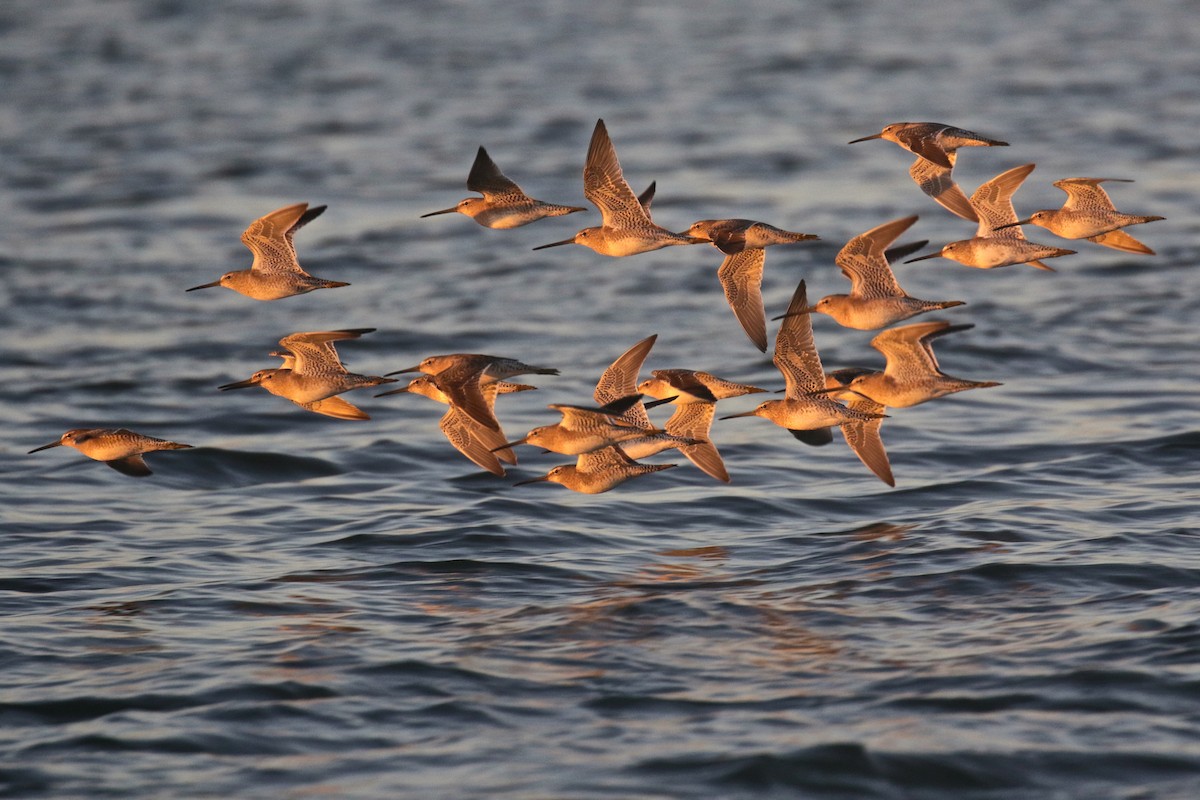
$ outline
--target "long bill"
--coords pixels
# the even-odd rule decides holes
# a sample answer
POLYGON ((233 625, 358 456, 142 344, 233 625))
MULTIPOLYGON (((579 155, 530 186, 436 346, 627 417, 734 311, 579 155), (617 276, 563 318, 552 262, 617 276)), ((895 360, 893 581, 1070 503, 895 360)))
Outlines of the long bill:
POLYGON ((217 287, 221 286, 221 282, 222 281, 218 280, 213 282, 189 288, 184 291, 188 292, 195 291, 201 289, 217 287))
POLYGON ((531 248, 535 251, 563 245, 571 244, 575 244, 575 237, 531 248))
POLYGON ((1026 219, 1000 225, 994 227, 992 231, 1028 224, 1032 224, 1032 219, 1026 219))
POLYGON ((747 412, 738 413, 719 417, 720 420, 726 420, 736 418, 750 417, 757 416, 756 411, 752 410, 747 412))
POLYGON ((27 454, 32 454, 44 450, 62 445, 62 440, 58 441, 55 441, 35 448, 27 452, 27 454))
POLYGON ((424 214, 420 215, 420 218, 425 218, 437 215, 441 215, 445 214, 454 213, 458 210, 457 207, 453 207, 424 214))
POLYGON ((398 370, 387 373, 385 373, 385 377, 401 374, 421 371, 419 365, 410 367, 398 370))
POLYGON ((402 393, 408 393, 410 390, 408 386, 407 386, 396 389, 387 391, 374 395, 375 398, 402 393))
POLYGON ((814 306, 807 306, 798 310, 785 313, 781 315, 772 318, 772 321, 774 321, 800 315, 807 314, 816 313, 818 309, 814 306))
POLYGON ((527 443, 527 438, 523 438, 490 449, 490 452, 494 453, 503 450, 519 445, 527 443))
POLYGON ((925 260, 931 259, 942 256, 941 250, 936 252, 912 258, 905 261, 902 263, 912 263, 925 260))
POLYGON ((514 487, 542 482, 549 482, 550 480, 549 475, 545 475, 517 482, 513 484, 514 487))
POLYGON ((872 135, 871 135, 852 140, 847 144, 857 143, 870 140, 879 139, 883 138, 883 133, 877 133, 872 135))
POLYGON ((644 408, 648 409, 673 402, 678 399, 679 395, 673 395, 671 396, 650 401, 644 401, 643 404, 644 408))
POLYGON ((252 378, 241 381, 223 385, 218 387, 219 390, 223 391, 235 389, 248 388, 258 385, 258 382, 252 378))

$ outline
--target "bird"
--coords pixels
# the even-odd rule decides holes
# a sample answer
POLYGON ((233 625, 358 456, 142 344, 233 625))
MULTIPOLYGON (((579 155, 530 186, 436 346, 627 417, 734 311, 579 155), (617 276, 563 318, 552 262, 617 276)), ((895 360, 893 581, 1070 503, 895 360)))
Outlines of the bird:
POLYGON ((906 294, 900 286, 887 260, 886 251, 893 241, 916 222, 919 216, 913 215, 885 223, 850 239, 835 257, 835 262, 851 283, 850 294, 835 294, 824 297, 807 311, 826 314, 843 326, 863 330, 879 329, 921 313, 963 305, 964 301, 931 301, 914 298, 906 294))
POLYGON ((890 140, 918 156, 908 172, 923 192, 956 215, 978 223, 978 217, 969 200, 951 177, 958 148, 966 146, 1008 146, 1007 142, 992 139, 967 130, 936 122, 899 122, 886 125, 880 133, 852 140, 850 144, 876 139, 890 140))
POLYGON ((545 482, 558 483, 573 491, 586 494, 596 494, 605 492, 630 479, 676 467, 678 464, 646 464, 633 460, 619 444, 602 448, 596 451, 579 455, 575 465, 561 465, 551 468, 546 475, 518 482, 514 486, 545 482))
POLYGON ((768 224, 746 219, 697 220, 684 235, 708 240, 726 255, 717 273, 728 303, 746 334, 760 351, 765 352, 767 348, 766 318, 761 289, 765 260, 765 247, 819 239, 817 235, 787 231, 768 224))
POLYGON ((850 421, 862 421, 879 418, 880 414, 851 409, 827 396, 825 380, 820 358, 814 343, 805 282, 801 280, 792 298, 776 339, 773 361, 785 378, 785 398, 765 401, 751 411, 720 417, 724 420, 741 417, 759 416, 789 430, 798 438, 805 441, 805 432, 832 427, 850 421))
POLYGON ((953 325, 944 321, 928 321, 888 329, 875 336, 869 344, 885 356, 887 365, 883 371, 867 371, 853 378, 845 388, 888 408, 911 407, 950 394, 972 389, 995 387, 1002 385, 994 381, 977 381, 958 378, 948 375, 941 370, 932 347, 933 340, 941 336, 974 328, 972 324, 953 325))
POLYGON ((222 286, 256 300, 269 301, 310 292, 317 289, 344 287, 350 283, 315 278, 299 266, 293 240, 295 233, 326 210, 325 205, 309 208, 307 203, 297 203, 274 211, 254 221, 243 233, 241 239, 254 255, 250 269, 228 272, 216 281, 189 288, 188 292, 214 287, 222 286))
POLYGON ((469 217, 482 226, 494 229, 510 229, 526 225, 543 218, 559 216, 587 210, 586 208, 548 203, 529 197, 518 185, 503 174, 498 166, 490 157, 484 147, 480 146, 468 176, 467 189, 482 194, 482 198, 470 197, 462 200, 454 207, 423 214, 421 218, 458 212, 469 217))
MULTIPOLYGON (((437 375, 420 375, 403 387, 375 395, 379 397, 401 393, 417 394, 450 406, 439 422, 439 428, 454 447, 475 464, 498 476, 506 475, 500 460, 513 465, 517 462, 517 456, 507 445, 503 432, 479 423, 456 407, 450 397, 440 388, 437 375)), ((495 380, 482 382, 481 391, 488 406, 493 408, 497 395, 533 390, 534 386, 495 380)))
POLYGON ((602 255, 621 257, 652 251, 669 246, 697 244, 708 240, 674 233, 652 222, 647 203, 640 202, 624 178, 617 156, 604 122, 601 118, 596 125, 590 142, 583 174, 585 198, 600 210, 602 217, 602 225, 582 229, 571 238, 532 248, 538 250, 569 244, 581 244, 602 255))
POLYGON ((505 443, 504 448, 523 444, 540 447, 545 450, 567 455, 580 455, 628 440, 666 432, 661 429, 624 424, 618 421, 619 415, 641 401, 641 394, 634 394, 598 407, 590 407, 562 404, 552 404, 547 407, 562 414, 562 420, 557 424, 540 426, 530 430, 526 436, 516 441, 505 443))
POLYGON ((135 477, 144 477, 152 474, 142 456, 146 453, 165 450, 190 449, 192 445, 155 438, 123 428, 114 429, 104 428, 81 428, 69 430, 62 434, 59 440, 31 449, 28 454, 63 445, 73 447, 87 457, 102 462, 122 474, 135 477))
POLYGON ((1077 251, 1034 243, 1025 239, 1012 204, 1012 196, 1036 166, 1031 163, 1012 168, 983 183, 971 196, 970 201, 979 218, 979 225, 974 238, 950 242, 936 252, 910 259, 904 263, 911 263, 941 256, 973 268, 988 269, 1026 263, 1040 270, 1053 272, 1053 268, 1043 263, 1040 259, 1066 256, 1077 251))
MULTIPOLYGON (((715 450, 708 438, 708 431, 683 433, 671 422, 677 420, 675 415, 664 429, 658 430, 652 424, 646 411, 647 404, 639 400, 613 419, 620 424, 651 431, 642 436, 621 441, 622 450, 631 458, 637 460, 654 455, 669 449, 679 449, 697 466, 711 475, 709 470, 715 450)), ((618 357, 602 374, 593 393, 594 400, 603 405, 617 401, 624 397, 641 394, 637 388, 640 369, 658 337, 654 334, 638 342, 618 357)), ((656 396, 659 400, 648 405, 652 406, 670 402, 676 397, 665 393, 656 396)))
POLYGON ((764 248, 769 246, 819 240, 817 235, 784 230, 766 223, 745 219, 730 218, 722 219, 701 220, 692 224, 683 235, 705 239, 727 255, 732 255, 750 248, 764 248))
POLYGON ((651 377, 637 385, 637 391, 672 403, 677 409, 663 427, 668 433, 697 440, 694 444, 681 444, 678 449, 700 469, 715 479, 728 483, 731 479, 720 453, 709 437, 717 402, 722 399, 767 391, 755 386, 732 382, 702 371, 676 368, 654 370, 651 377))
POLYGON ((1101 245, 1128 252, 1154 254, 1154 251, 1123 231, 1116 235, 1111 235, 1123 227, 1166 219, 1161 216, 1134 215, 1117 212, 1108 194, 1099 184, 1106 182, 1133 182, 1127 179, 1075 177, 1056 180, 1053 185, 1067 193, 1067 198, 1060 210, 1048 209, 1036 211, 1027 219, 1015 221, 999 227, 1007 228, 1025 224, 1038 225, 1065 239, 1087 239, 1101 245))
POLYGON ((500 426, 482 390, 482 384, 489 380, 500 380, 522 374, 559 375, 559 369, 529 365, 512 358, 484 354, 466 353, 455 353, 430 356, 413 366, 387 373, 387 376, 416 372, 437 376, 439 389, 446 394, 454 406, 480 424, 497 431, 500 426))
POLYGON ((290 354, 291 358, 284 357, 284 367, 257 371, 249 379, 219 386, 222 391, 260 386, 272 394, 285 398, 307 410, 335 418, 351 420, 368 420, 370 416, 352 404, 335 396, 347 391, 398 382, 386 377, 362 375, 348 372, 342 364, 335 349, 334 342, 357 338, 376 329, 373 328, 352 329, 293 333, 279 340, 279 344, 290 354))

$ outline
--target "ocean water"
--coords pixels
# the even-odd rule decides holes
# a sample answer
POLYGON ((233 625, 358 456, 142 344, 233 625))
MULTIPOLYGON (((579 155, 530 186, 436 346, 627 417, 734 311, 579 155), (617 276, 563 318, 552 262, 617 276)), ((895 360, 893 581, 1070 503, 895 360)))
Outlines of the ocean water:
MULTIPOLYGON (((0 408, 7 425, 0 441, 0 796, 19 798, 929 798, 1193 798, 1200 795, 1200 432, 1196 370, 1200 7, 1192 2, 693 2, 186 2, 179 0, 37 3, 0 4, 0 408), (571 459, 527 449, 504 479, 478 471, 440 436, 441 408, 419 397, 350 395, 373 419, 356 423, 316 416, 260 391, 215 391, 271 363, 278 338, 295 331, 376 327, 338 350, 352 370, 381 375, 438 352, 490 352, 562 369, 499 405, 509 435, 555 420, 548 403, 588 403, 598 374, 636 340, 659 334, 645 370, 681 366, 778 389, 781 376, 738 329, 715 280, 720 253, 697 246, 610 260, 579 246, 531 251, 596 221, 594 210, 509 231, 485 230, 462 216, 418 217, 457 202, 479 144, 534 197, 582 205, 580 168, 595 119, 604 118, 635 191, 656 180, 655 221, 677 231, 704 217, 746 217, 820 235, 821 241, 768 251, 764 291, 769 315, 781 313, 801 277, 813 298, 845 289, 832 257, 847 239, 894 217, 921 214, 906 238, 940 243, 971 236, 974 228, 930 202, 906 176, 912 157, 889 142, 846 143, 901 119, 946 121, 1011 143, 962 151, 954 174, 966 190, 1019 163, 1038 165, 1015 199, 1019 214, 1059 205, 1058 177, 1108 176, 1118 209, 1167 217, 1132 231, 1159 254, 1137 257, 1081 242, 1047 274, 1020 266, 984 272, 937 259, 896 268, 914 296, 968 302, 937 317, 975 326, 936 343, 946 372, 1004 384, 893 412, 883 428, 898 486, 879 483, 841 442, 810 449, 760 418, 719 421, 712 431, 733 479, 719 484, 686 463, 593 497, 519 482, 571 459), (250 263, 238 237, 252 218, 302 200, 330 208, 296 237, 302 264, 349 287, 259 304, 223 289, 183 292, 250 263), (72 427, 123 426, 197 447, 148 456, 153 477, 129 479, 66 448, 25 455, 72 427)), ((826 367, 882 364, 865 333, 816 317, 815 336, 826 367)), ((722 401, 725 414, 753 408, 750 397, 722 401)))

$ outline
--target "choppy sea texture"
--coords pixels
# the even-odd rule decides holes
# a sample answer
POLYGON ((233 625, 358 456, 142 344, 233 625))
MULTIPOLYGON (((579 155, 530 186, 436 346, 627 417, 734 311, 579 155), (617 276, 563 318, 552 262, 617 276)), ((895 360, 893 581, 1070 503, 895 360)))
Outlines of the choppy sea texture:
MULTIPOLYGON (((0 405, 5 421, 0 498, 0 797, 679 798, 1194 798, 1200 790, 1200 560, 1197 556, 1196 187, 1200 13, 1191 3, 885 3, 478 4, 141 1, 13 3, 0 7, 0 405), (832 257, 847 239, 894 217, 921 214, 910 235, 938 246, 974 231, 929 201, 905 174, 912 157, 888 142, 844 144, 896 120, 941 120, 1012 143, 961 154, 954 175, 966 189, 1022 162, 1038 166, 1015 199, 1020 214, 1062 203, 1052 180, 1075 175, 1136 179, 1110 188, 1119 209, 1168 217, 1133 232, 1159 252, 1143 258, 1080 243, 1049 275, 1021 267, 983 272, 936 260, 896 268, 911 295, 968 301, 943 317, 976 326, 936 344, 947 372, 1005 384, 892 413, 883 428, 898 487, 880 484, 841 443, 810 449, 763 420, 723 420, 712 431, 734 480, 721 485, 686 464, 590 498, 551 485, 511 486, 570 459, 526 449, 506 479, 478 472, 436 430, 443 409, 419 397, 352 395, 374 418, 361 424, 321 418, 259 391, 215 391, 275 361, 266 355, 291 331, 377 327, 339 350, 352 370, 380 375, 440 352, 495 352, 563 370, 500 402, 500 418, 512 436, 554 419, 545 404, 588 402, 598 373, 636 340, 660 334, 645 368, 685 367, 781 389, 780 375, 740 332, 715 281, 721 254, 706 246, 607 260, 577 246, 531 252, 597 220, 593 211, 509 231, 487 231, 461 216, 417 217, 456 202, 479 144, 534 197, 579 205, 586 138, 603 116, 635 191, 656 180, 655 221, 677 231, 702 218, 742 216, 821 235, 821 242, 769 250, 764 285, 768 315, 781 314, 800 277, 813 297, 845 289, 832 257), (260 304, 223 290, 182 291, 250 263, 237 237, 255 216, 301 200, 330 208, 296 237, 304 266, 350 287, 260 304), (131 480, 66 448, 24 455, 70 427, 124 426, 198 447, 148 456, 154 477, 131 480)), ((882 363, 863 333, 815 319, 815 337, 827 367, 882 363)))

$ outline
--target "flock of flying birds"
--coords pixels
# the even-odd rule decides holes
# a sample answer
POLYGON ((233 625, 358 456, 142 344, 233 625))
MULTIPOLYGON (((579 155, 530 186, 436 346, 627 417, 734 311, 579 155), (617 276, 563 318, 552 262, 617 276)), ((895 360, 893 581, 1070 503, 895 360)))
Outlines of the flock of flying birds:
MULTIPOLYGON (((439 427, 451 444, 478 466, 501 477, 517 459, 513 447, 525 444, 578 459, 525 483, 551 480, 580 493, 603 493, 626 480, 676 466, 639 460, 675 448, 706 474, 725 483, 731 479, 709 433, 719 400, 767 390, 688 369, 661 369, 639 382, 639 372, 657 336, 646 337, 617 358, 598 380, 591 405, 550 404, 562 419, 509 441, 494 412, 497 396, 536 388, 507 380, 522 374, 558 374, 558 370, 500 356, 460 353, 429 356, 414 366, 381 376, 352 374, 341 363, 334 345, 373 331, 362 329, 291 333, 280 340, 282 365, 220 387, 223 391, 258 386, 315 413, 348 420, 366 420, 369 416, 339 395, 348 391, 398 382, 391 375, 421 372, 405 386, 378 394, 416 393, 448 406, 439 427), (669 402, 676 408, 663 427, 653 426, 646 409, 669 402)), ((850 239, 834 259, 851 284, 849 293, 824 296, 811 305, 802 279, 777 330, 773 359, 786 384, 782 398, 766 400, 750 411, 720 418, 762 416, 809 445, 828 444, 838 426, 850 448, 876 476, 892 487, 896 484, 879 431, 887 410, 917 405, 952 393, 999 384, 953 377, 941 371, 931 345, 937 337, 973 327, 934 321, 887 327, 926 312, 962 305, 962 300, 922 300, 909 296, 898 284, 889 262, 910 255, 927 243, 892 245, 918 218, 909 216, 884 223, 850 239), (825 372, 815 346, 811 314, 826 314, 847 328, 882 331, 869 343, 886 357, 885 369, 851 368, 825 372)), ((968 198, 951 177, 959 148, 1005 146, 1004 142, 944 124, 901 122, 850 143, 884 138, 917 155, 909 174, 924 192, 957 216, 979 224, 975 235, 908 261, 943 257, 980 270, 1023 264, 1050 271, 1044 262, 1076 251, 1025 240, 1021 225, 1035 224, 1058 236, 1138 254, 1155 252, 1123 229, 1163 217, 1119 213, 1100 183, 1119 179, 1066 178, 1053 183, 1068 195, 1063 206, 1018 219, 1011 199, 1035 165, 1013 167, 984 183, 968 198)), ((753 345, 766 352, 767 322, 761 291, 766 248, 818 239, 747 219, 701 220, 681 234, 657 226, 650 216, 655 184, 637 197, 626 182, 603 120, 596 122, 583 171, 584 196, 601 211, 602 223, 535 250, 575 243, 607 256, 624 257, 672 246, 711 244, 725 255, 717 274, 733 313, 753 345)), ((222 286, 252 299, 266 301, 349 284, 313 277, 298 264, 293 235, 326 209, 298 202, 254 220, 241 237, 254 256, 252 265, 186 291, 222 286)), ((460 212, 487 228, 507 229, 587 209, 533 200, 504 175, 480 146, 466 187, 480 195, 423 217, 460 212)), ((150 475, 142 454, 191 446, 119 429, 74 429, 30 453, 65 444, 130 476, 150 475)))

